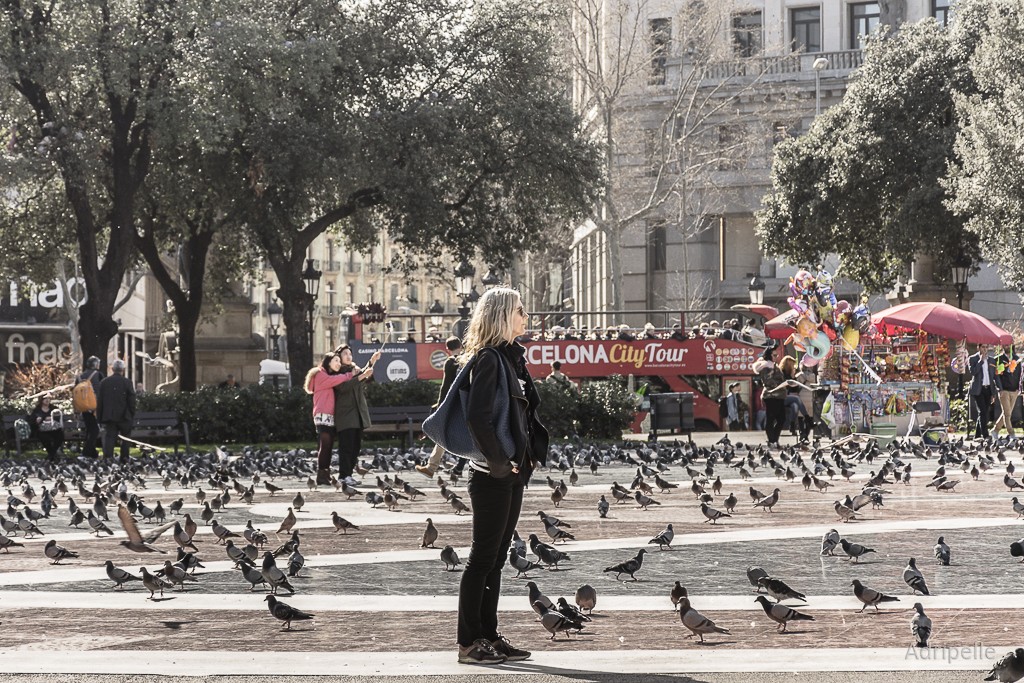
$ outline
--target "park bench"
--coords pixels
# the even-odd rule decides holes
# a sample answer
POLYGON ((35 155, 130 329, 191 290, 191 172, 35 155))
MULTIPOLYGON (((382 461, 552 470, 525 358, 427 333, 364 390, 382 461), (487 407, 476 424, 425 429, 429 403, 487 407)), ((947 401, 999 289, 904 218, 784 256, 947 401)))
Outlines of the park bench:
POLYGON ((411 447, 417 434, 422 433, 422 421, 432 413, 430 406, 383 406, 379 407, 370 407, 369 412, 372 425, 365 430, 366 433, 375 434, 398 434, 403 436, 406 447, 411 447))
MULTIPOLYGON (((20 456, 25 444, 31 442, 39 442, 35 434, 23 440, 18 436, 14 427, 16 420, 23 418, 28 419, 27 415, 4 415, 3 420, 3 433, 5 456, 9 457, 12 450, 20 456)), ((65 443, 77 441, 81 442, 84 438, 84 425, 73 415, 66 415, 63 422, 64 437, 65 443)))
MULTIPOLYGON (((187 450, 190 446, 189 425, 181 420, 177 412, 173 411, 153 412, 136 412, 131 435, 131 439, 148 443, 160 440, 173 440, 175 453, 183 440, 187 450)), ((35 436, 20 440, 14 428, 15 421, 25 416, 19 415, 5 415, 3 419, 3 430, 5 449, 5 455, 9 457, 12 449, 20 456, 26 442, 37 441, 35 436)), ((65 442, 83 441, 85 432, 83 423, 74 416, 66 416, 64 422, 65 442)))

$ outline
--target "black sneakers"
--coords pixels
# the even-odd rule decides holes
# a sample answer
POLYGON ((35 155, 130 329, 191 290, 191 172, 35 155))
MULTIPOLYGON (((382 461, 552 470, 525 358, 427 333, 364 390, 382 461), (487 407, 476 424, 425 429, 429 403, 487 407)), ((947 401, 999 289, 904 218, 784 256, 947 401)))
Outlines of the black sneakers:
POLYGON ((497 639, 490 642, 497 653, 505 656, 507 661, 523 661, 529 659, 533 653, 514 647, 505 637, 499 634, 497 639))
POLYGON ((481 637, 468 646, 459 646, 458 662, 465 664, 474 664, 489 665, 500 664, 506 661, 506 655, 498 653, 491 642, 481 637))

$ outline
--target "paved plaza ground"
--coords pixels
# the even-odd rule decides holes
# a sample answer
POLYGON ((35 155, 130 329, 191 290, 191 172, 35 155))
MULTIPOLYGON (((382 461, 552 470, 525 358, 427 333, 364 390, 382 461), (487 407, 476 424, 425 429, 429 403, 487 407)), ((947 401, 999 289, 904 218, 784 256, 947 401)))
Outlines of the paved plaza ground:
MULTIPOLYGON (((571 600, 578 586, 588 582, 599 592, 594 617, 581 634, 551 641, 528 604, 526 582, 506 566, 500 607, 502 630, 514 643, 536 653, 530 662, 475 669, 455 663, 455 613, 460 572, 444 572, 438 549, 449 543, 466 559, 470 537, 470 516, 455 515, 436 485, 413 471, 399 474, 426 494, 392 512, 322 486, 310 492, 304 478, 276 478, 283 491, 272 496, 260 489, 252 506, 233 500, 216 518, 239 533, 247 521, 269 533, 274 547, 288 538, 273 536, 298 490, 306 499, 298 521, 306 564, 285 602, 317 616, 287 632, 267 612, 264 589, 251 590, 202 521, 195 539, 205 569, 196 570, 197 582, 153 601, 138 582, 113 591, 102 564, 108 559, 130 571, 159 568, 164 556, 132 554, 117 543, 125 537, 112 512, 113 538, 69 528, 67 498, 57 497, 58 510, 39 525, 46 536, 19 540, 26 546, 0 554, 0 671, 9 674, 76 674, 76 680, 128 681, 187 675, 373 677, 510 680, 645 681, 732 681, 791 680, 875 680, 880 676, 844 672, 885 672, 891 682, 980 680, 996 659, 1021 644, 1024 566, 1009 554, 1009 544, 1024 535, 999 468, 975 481, 966 473, 954 494, 925 487, 938 462, 916 460, 911 485, 890 484, 881 509, 862 509, 862 519, 844 525, 834 516, 833 500, 859 493, 874 466, 862 462, 850 483, 837 476, 826 493, 777 479, 762 469, 745 482, 720 465, 724 487, 714 506, 732 491, 740 501, 733 517, 714 525, 705 523, 682 467, 673 466, 662 477, 682 487, 653 497, 661 504, 642 510, 632 501, 613 506, 606 520, 599 518, 595 505, 614 480, 628 487, 637 469, 620 464, 584 471, 557 509, 545 478, 569 479, 560 472, 538 471, 528 492, 518 531, 548 539, 536 514, 541 509, 570 523, 577 540, 557 544, 572 558, 558 570, 529 573, 546 596, 571 600), (794 623, 787 634, 778 634, 757 603, 744 570, 755 563, 807 595, 806 602, 786 601, 816 620, 794 623), (687 586, 693 606, 731 633, 708 636, 705 646, 689 639, 668 597, 676 580, 687 586), (878 551, 859 563, 819 554, 821 533, 831 528, 878 551), (935 622, 931 649, 914 650, 909 624, 918 600, 935 622), (862 614, 849 583, 855 578, 900 600, 862 614), (641 546, 650 550, 635 582, 620 582, 603 568, 630 558, 641 546), (900 577, 909 557, 916 557, 934 595, 914 598, 900 577), (747 487, 782 490, 773 514, 752 507, 747 487), (81 555, 54 567, 42 552, 50 538, 81 555), (646 542, 672 522, 676 536, 671 550, 661 551, 646 542), (937 566, 931 550, 940 534, 952 548, 952 566, 937 566), (436 550, 418 548, 428 516, 440 531, 436 550), (361 527, 347 535, 333 533, 332 510, 361 527)), ((150 506, 184 498, 184 512, 200 518, 194 489, 164 488, 155 473, 138 492, 150 506)), ((360 490, 373 490, 377 473, 370 473, 360 490)), ((720 435, 701 434, 698 442, 712 444, 720 435)), ((466 499, 463 480, 451 488, 466 499)), ((175 548, 167 534, 156 545, 175 548)), ((19 675, 17 681, 51 680, 19 675)), ((1005 456, 1021 464, 1016 449, 1005 456)))

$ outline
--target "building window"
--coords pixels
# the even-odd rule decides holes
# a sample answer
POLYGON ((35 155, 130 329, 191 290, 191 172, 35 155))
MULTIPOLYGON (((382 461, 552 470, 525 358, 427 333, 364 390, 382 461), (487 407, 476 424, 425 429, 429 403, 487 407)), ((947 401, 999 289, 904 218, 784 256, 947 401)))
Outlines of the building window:
POLYGON ((347 302, 345 303, 354 304, 355 302, 355 285, 352 283, 348 283, 346 286, 346 294, 347 302))
POLYGON ((796 8, 791 10, 790 17, 792 46, 795 52, 805 52, 812 53, 821 51, 821 20, 819 7, 811 7, 809 8, 796 8))
POLYGON ((878 2, 852 3, 849 8, 850 12, 850 39, 849 44, 852 50, 863 48, 862 39, 869 35, 879 23, 880 13, 878 2))
POLYGON ((651 19, 649 23, 651 54, 651 67, 648 81, 650 85, 664 85, 666 81, 666 60, 670 49, 671 39, 671 19, 665 18, 651 19))
POLYGON ((665 223, 658 223, 648 227, 648 267, 649 271, 663 271, 667 270, 667 231, 665 223))
POLYGON ((762 30, 763 24, 761 11, 754 11, 733 15, 732 22, 734 51, 738 57, 753 57, 761 54, 763 45, 762 40, 762 30))
POLYGON ((366 285, 366 295, 368 303, 375 303, 374 294, 374 285, 366 285))
POLYGON ((952 0, 931 0, 931 14, 942 26, 949 26, 953 19, 952 0))
POLYGON ((410 285, 408 293, 408 299, 411 306, 416 306, 419 302, 418 289, 418 285, 410 285))

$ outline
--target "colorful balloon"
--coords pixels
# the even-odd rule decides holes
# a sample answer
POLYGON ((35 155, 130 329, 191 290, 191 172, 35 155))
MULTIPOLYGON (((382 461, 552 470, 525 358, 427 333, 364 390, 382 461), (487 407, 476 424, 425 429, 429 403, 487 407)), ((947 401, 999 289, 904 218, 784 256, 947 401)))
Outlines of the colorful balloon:
POLYGON ((860 332, 854 327, 850 326, 845 328, 844 328, 842 336, 843 342, 843 346, 848 350, 854 350, 858 347, 860 339, 860 332))

